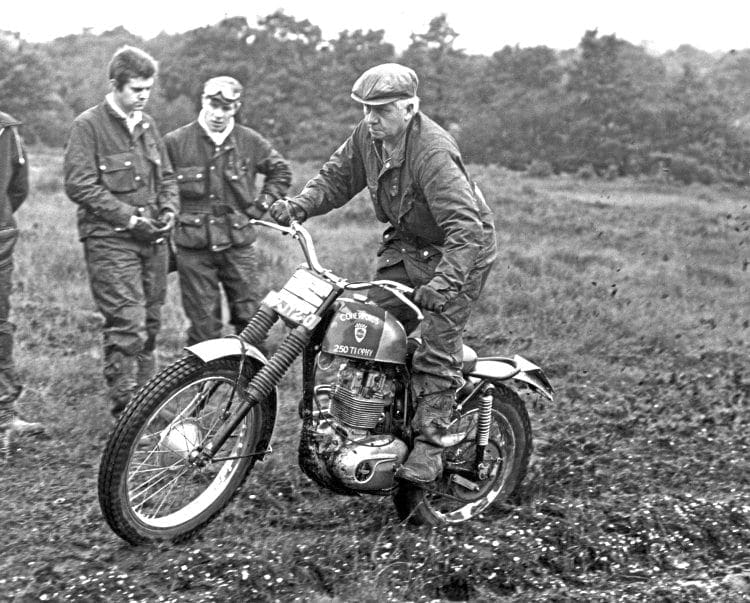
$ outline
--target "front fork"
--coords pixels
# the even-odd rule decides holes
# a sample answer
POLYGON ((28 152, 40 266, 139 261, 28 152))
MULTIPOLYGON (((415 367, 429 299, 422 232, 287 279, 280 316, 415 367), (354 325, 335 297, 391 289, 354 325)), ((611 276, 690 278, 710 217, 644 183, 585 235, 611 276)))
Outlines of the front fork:
MULTIPOLYGON (((270 360, 253 377, 245 388, 242 401, 235 413, 219 430, 213 438, 204 446, 199 446, 190 452, 189 461, 200 468, 209 463, 217 450, 219 450, 252 408, 267 398, 288 369, 310 340, 312 333, 310 329, 300 325, 296 327, 289 333, 270 360)), ((271 328, 278 318, 278 314, 264 303, 239 336, 248 344, 257 345, 265 340, 271 328)))

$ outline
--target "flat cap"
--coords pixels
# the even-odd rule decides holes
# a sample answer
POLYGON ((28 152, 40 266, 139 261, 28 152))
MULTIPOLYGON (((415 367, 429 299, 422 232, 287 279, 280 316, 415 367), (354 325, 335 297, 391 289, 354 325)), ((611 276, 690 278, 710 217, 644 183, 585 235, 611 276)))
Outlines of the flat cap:
POLYGON ((228 103, 234 102, 240 99, 243 87, 235 78, 228 76, 218 76, 205 81, 203 92, 203 96, 207 98, 217 98, 228 103))
POLYGON ((418 77, 412 69, 396 63, 385 63, 371 68, 366 71, 357 79, 352 88, 351 97, 357 102, 369 105, 384 105, 400 99, 406 99, 417 95, 418 77))

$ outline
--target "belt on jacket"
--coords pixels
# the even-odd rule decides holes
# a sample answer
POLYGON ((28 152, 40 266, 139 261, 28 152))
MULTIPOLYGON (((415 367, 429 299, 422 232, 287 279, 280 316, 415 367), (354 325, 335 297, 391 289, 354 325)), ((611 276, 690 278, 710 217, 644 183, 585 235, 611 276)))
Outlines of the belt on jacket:
POLYGON ((239 209, 231 205, 223 203, 208 203, 202 200, 181 200, 181 213, 190 213, 211 214, 219 216, 235 213, 242 213, 239 209))

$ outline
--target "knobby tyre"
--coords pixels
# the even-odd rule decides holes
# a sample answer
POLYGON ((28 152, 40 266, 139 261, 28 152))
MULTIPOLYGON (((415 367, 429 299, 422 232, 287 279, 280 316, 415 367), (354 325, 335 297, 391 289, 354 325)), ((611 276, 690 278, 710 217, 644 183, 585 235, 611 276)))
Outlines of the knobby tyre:
POLYGON ((109 439, 101 460, 98 485, 100 506, 107 522, 114 532, 132 544, 166 540, 175 542, 187 539, 203 527, 229 503, 244 481, 255 463, 268 448, 275 420, 276 400, 269 398, 252 409, 206 467, 200 468, 188 463, 188 455, 196 446, 205 444, 240 403, 240 390, 245 387, 260 366, 250 359, 245 360, 238 390, 233 394, 240 364, 238 358, 224 358, 207 363, 188 355, 156 374, 126 407, 109 439))
MULTIPOLYGON (((394 503, 400 518, 415 524, 435 525, 460 523, 475 517, 496 501, 506 500, 518 489, 526 474, 533 446, 529 415, 523 402, 513 390, 498 384, 494 389, 489 441, 485 455, 491 466, 489 479, 472 483, 453 479, 454 472, 447 468, 440 479, 424 488, 405 482, 400 483, 393 496, 394 503)), ((469 467, 474 459, 475 447, 472 437, 466 441, 446 450, 444 457, 454 467, 469 467)), ((475 402, 463 408, 461 423, 469 425, 476 424, 479 409, 475 402)))

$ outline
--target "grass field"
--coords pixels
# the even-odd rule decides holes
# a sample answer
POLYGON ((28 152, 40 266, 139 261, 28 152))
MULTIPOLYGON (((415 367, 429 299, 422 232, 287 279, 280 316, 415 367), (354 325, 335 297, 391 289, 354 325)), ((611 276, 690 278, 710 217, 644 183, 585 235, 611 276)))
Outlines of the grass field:
MULTIPOLYGON (((678 187, 652 180, 580 181, 565 176, 536 181, 498 168, 475 168, 476 175, 495 211, 501 253, 465 339, 482 354, 522 354, 544 366, 558 393, 554 404, 528 398, 537 445, 531 470, 518 499, 458 528, 416 529, 399 523, 388 497, 337 497, 314 486, 296 466, 298 366, 282 383, 282 406, 273 444, 276 453, 256 467, 234 503, 192 542, 178 546, 131 547, 116 537, 103 522, 95 496, 99 456, 110 427, 101 372, 100 319, 93 307, 75 226, 75 208, 61 192, 60 154, 40 151, 32 155, 33 192, 17 217, 23 233, 17 248, 13 316, 17 326, 17 361, 27 386, 19 406, 28 417, 45 419, 51 429, 50 440, 20 440, 9 465, 0 469, 2 524, 0 539, 0 600, 163 601, 421 601, 731 601, 750 600, 750 473, 748 441, 750 422, 750 214, 746 191, 732 188, 678 187)), ((324 264, 354 279, 369 275, 380 228, 364 198, 309 224, 324 264)), ((277 287, 300 260, 293 242, 265 233, 257 243, 265 265, 264 287, 277 287)), ((166 358, 179 354, 185 329, 176 282, 171 280, 161 349, 166 358)), ((315 166, 297 165, 297 190, 315 166)))

